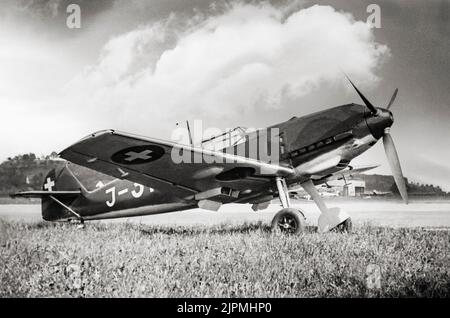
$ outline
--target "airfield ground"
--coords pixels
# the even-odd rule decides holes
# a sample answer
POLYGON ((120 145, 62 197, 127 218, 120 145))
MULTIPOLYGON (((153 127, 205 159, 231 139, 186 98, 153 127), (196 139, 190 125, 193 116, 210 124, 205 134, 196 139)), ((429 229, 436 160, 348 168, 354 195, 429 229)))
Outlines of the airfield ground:
MULTIPOLYGON (((308 232, 300 236, 284 236, 271 233, 268 224, 278 206, 271 206, 269 211, 259 214, 246 211, 233 211, 233 205, 221 213, 194 211, 184 212, 183 218, 170 219, 179 213, 110 222, 89 222, 84 230, 77 229, 75 225, 42 222, 35 218, 36 206, 30 206, 26 217, 16 218, 5 212, 8 205, 0 208, 0 277, 0 297, 63 297, 258 297, 436 297, 450 297, 450 258, 449 203, 413 203, 406 208, 394 202, 387 202, 381 207, 398 216, 388 219, 386 212, 377 212, 373 203, 338 203, 345 206, 356 222, 354 234, 316 234, 313 227, 308 227, 308 232), (380 272, 380 288, 377 287, 375 272, 380 272), (214 220, 198 226, 208 217, 214 220), (254 220, 256 214, 262 219, 254 220), (388 224, 379 223, 387 219, 388 224)), ((308 203, 301 203, 309 218, 309 223, 314 223, 315 207, 308 203)))
MULTIPOLYGON (((376 226, 405 227, 415 227, 450 228, 450 200, 412 200, 408 206, 397 200, 364 199, 356 200, 331 199, 326 202, 331 207, 340 207, 349 213, 354 223, 359 224, 370 224, 376 226)), ((164 225, 171 226, 175 225, 188 226, 194 225, 215 226, 225 223, 227 224, 240 225, 245 222, 250 223, 262 222, 269 225, 273 217, 281 208, 276 199, 272 204, 265 210, 254 212, 249 204, 229 204, 222 206, 218 212, 214 212, 198 209, 172 213, 130 218, 124 218, 115 220, 99 221, 103 223, 121 223, 125 222, 154 225, 164 225)), ((24 204, 24 200, 21 204, 0 204, 0 218, 17 221, 34 222, 41 220, 41 208, 37 201, 28 201, 35 204, 24 204)), ((316 225, 320 211, 312 201, 300 200, 292 200, 293 206, 303 211, 309 225, 316 225)))

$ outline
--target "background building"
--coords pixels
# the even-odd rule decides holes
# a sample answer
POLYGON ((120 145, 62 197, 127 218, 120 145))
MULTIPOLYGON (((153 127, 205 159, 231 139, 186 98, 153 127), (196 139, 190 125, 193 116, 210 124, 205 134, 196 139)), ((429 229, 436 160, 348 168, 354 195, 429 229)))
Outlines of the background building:
POLYGON ((344 181, 344 179, 340 180, 336 180, 329 182, 329 185, 336 188, 340 196, 349 197, 361 196, 364 195, 366 188, 366 184, 363 178, 355 176, 347 177, 344 181))

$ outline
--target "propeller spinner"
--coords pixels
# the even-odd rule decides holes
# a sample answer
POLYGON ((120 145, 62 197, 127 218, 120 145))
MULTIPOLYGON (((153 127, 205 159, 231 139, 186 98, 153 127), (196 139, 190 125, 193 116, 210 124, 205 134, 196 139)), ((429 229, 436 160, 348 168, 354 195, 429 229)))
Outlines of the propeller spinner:
POLYGON ((390 134, 390 128, 394 121, 392 113, 389 110, 395 100, 398 92, 398 87, 394 92, 386 109, 376 108, 359 90, 347 76, 347 78, 371 113, 371 116, 366 119, 369 128, 374 137, 378 139, 383 138, 383 143, 387 159, 396 184, 402 198, 405 203, 408 204, 408 197, 406 185, 403 175, 399 159, 392 136, 390 134))

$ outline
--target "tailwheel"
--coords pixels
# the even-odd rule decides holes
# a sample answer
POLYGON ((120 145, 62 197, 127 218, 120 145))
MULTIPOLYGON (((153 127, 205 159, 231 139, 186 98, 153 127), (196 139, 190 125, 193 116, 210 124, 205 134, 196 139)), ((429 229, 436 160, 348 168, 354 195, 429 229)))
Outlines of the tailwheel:
POLYGON ((69 223, 74 224, 78 225, 75 227, 78 229, 83 229, 85 228, 84 219, 82 218, 78 218, 80 219, 68 219, 69 223))
POLYGON ((305 231, 306 224, 304 216, 300 211, 292 208, 285 208, 278 212, 274 217, 272 221, 272 231, 278 231, 282 233, 291 234, 299 234, 305 231))
POLYGON ((346 220, 338 225, 334 228, 333 227, 332 231, 342 233, 351 233, 352 231, 352 223, 351 218, 347 218, 346 220))
POLYGON ((85 228, 84 219, 82 218, 81 217, 79 221, 80 223, 77 227, 77 229, 83 229, 85 228))

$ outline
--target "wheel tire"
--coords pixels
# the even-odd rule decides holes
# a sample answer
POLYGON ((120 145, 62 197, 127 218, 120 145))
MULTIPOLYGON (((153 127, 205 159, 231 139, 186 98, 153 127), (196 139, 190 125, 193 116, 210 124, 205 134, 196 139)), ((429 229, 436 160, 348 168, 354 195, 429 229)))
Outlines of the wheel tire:
POLYGON ((352 231, 352 222, 350 217, 343 222, 338 225, 333 229, 335 232, 346 233, 351 233, 352 231))
POLYGON ((306 224, 304 215, 298 210, 291 208, 285 208, 278 212, 274 217, 272 221, 272 231, 276 232, 280 232, 284 234, 299 234, 305 231, 306 224))

